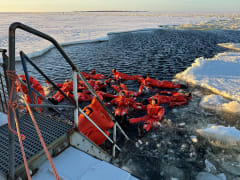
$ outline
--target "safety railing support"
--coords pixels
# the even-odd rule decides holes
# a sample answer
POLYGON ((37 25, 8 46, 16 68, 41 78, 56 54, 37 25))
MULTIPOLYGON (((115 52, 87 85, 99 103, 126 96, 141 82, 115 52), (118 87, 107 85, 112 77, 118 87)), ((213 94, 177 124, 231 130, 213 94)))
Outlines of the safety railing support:
POLYGON ((51 84, 52 84, 55 89, 57 89, 57 91, 59 91, 70 103, 75 104, 75 102, 66 95, 54 82, 52 82, 50 78, 39 68, 38 67, 37 65, 33 63, 23 51, 20 51, 20 56, 23 61, 25 61, 25 60, 29 62, 44 78, 51 84))
MULTIPOLYGON (((91 93, 96 97, 99 102, 108 113, 112 120, 114 121, 115 125, 115 130, 117 126, 126 139, 129 140, 129 138, 115 119, 108 111, 106 107, 96 94, 95 92, 90 86, 84 77, 83 77, 78 69, 57 42, 56 40, 46 34, 43 33, 30 27, 18 22, 11 24, 9 28, 9 51, 8 68, 7 70, 11 71, 15 71, 15 32, 17 28, 21 29, 25 31, 40 37, 51 42, 61 54, 67 62, 71 67, 73 71, 73 78, 75 78, 77 73, 83 81, 84 83, 88 88, 91 93)), ((14 137, 15 139, 14 135, 10 130, 9 133, 9 179, 12 180, 14 179, 14 137)), ((120 148, 116 145, 114 141, 113 141, 95 124, 78 106, 78 110, 97 128, 111 143, 113 143, 116 148, 120 151, 120 148)), ((13 128, 15 127, 14 118, 12 110, 11 109, 9 113, 10 119, 10 124, 13 128)), ((8 80, 8 93, 10 96, 10 90, 12 86, 12 81, 9 77, 8 80)), ((16 98, 16 92, 14 91, 12 95, 14 101, 16 98)), ((75 120, 76 123, 77 121, 77 110, 74 114, 75 120)), ((75 109, 77 106, 77 102, 79 101, 75 100, 77 101, 71 102, 75 105, 75 109)), ((57 87, 55 88, 62 93, 60 89, 57 87)), ((75 99, 77 96, 75 91, 75 93, 75 99)), ((64 93, 62 94, 68 99, 64 93)), ((74 79, 73 81, 78 81, 74 79)), ((20 55, 22 54, 21 52, 20 55)), ((14 82, 13 85, 14 87, 14 82)), ((76 87, 75 90, 76 92, 76 87)))
POLYGON ((7 112, 7 101, 5 91, 4 83, 3 82, 3 78, 2 80, 3 76, 0 72, 0 81, 2 89, 3 97, 2 95, 3 100, 2 98, 3 108, 4 106, 3 112, 7 112))
MULTIPOLYGON (((9 132, 9 154, 9 167, 9 180, 14 180, 15 178, 15 157, 15 152, 14 148, 15 144, 15 136, 10 130, 9 132)), ((9 56, 7 70, 11 71, 15 71, 15 29, 13 32, 10 28, 9 30, 9 56)), ((8 113, 10 121, 10 126, 13 128, 15 128, 14 117, 12 109, 10 107, 10 111, 8 113)), ((9 76, 7 81, 8 83, 8 94, 10 97, 10 94, 11 88, 15 89, 15 86, 10 77, 9 76)), ((17 92, 13 91, 12 96, 12 100, 15 101, 16 97, 16 93, 17 92)))
POLYGON ((30 98, 31 104, 34 104, 34 99, 32 91, 32 89, 29 76, 28 73, 27 66, 25 60, 25 58, 21 58, 21 60, 23 67, 24 72, 27 83, 29 96, 30 98))
MULTIPOLYGON (((100 128, 89 116, 85 114, 83 110, 79 107, 79 109, 80 113, 82 113, 95 127, 109 140, 113 145, 114 143, 114 141, 100 128)), ((118 145, 115 145, 118 150, 121 151, 121 150, 118 145)))
POLYGON ((73 92, 75 103, 76 101, 74 112, 74 121, 77 128, 78 128, 78 102, 77 87, 77 74, 76 70, 73 70, 72 77, 73 75, 73 92))
POLYGON ((112 156, 115 157, 116 153, 115 149, 116 147, 116 123, 114 123, 113 130, 113 139, 114 143, 112 152, 112 156))
POLYGON ((129 140, 129 138, 118 123, 112 115, 113 114, 109 113, 104 103, 102 102, 93 89, 82 75, 79 71, 78 74, 80 78, 84 83, 87 87, 90 92, 95 96, 98 101, 102 106, 104 109, 108 114, 117 126, 126 139, 129 140))

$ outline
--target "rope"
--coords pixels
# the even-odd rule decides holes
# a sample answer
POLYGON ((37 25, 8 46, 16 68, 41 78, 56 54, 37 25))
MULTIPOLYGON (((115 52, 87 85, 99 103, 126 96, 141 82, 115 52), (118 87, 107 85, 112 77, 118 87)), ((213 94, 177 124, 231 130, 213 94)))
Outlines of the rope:
MULTIPOLYGON (((14 85, 13 83, 16 82, 24 99, 26 106, 31 118, 37 133, 40 141, 42 145, 46 155, 53 170, 55 176, 57 180, 61 180, 60 179, 57 172, 50 155, 44 141, 41 133, 34 116, 32 111, 26 99, 26 95, 23 91, 20 81, 15 71, 7 71, 8 76, 12 79, 12 86, 10 96, 9 103, 9 109, 11 105, 11 108, 16 108, 17 107, 17 103, 15 101, 12 103, 11 104, 12 99, 13 85, 14 85)), ((24 159, 25 168, 28 175, 29 173, 29 171, 27 163, 27 161, 25 165, 25 161, 24 159)), ((22 145, 21 150, 23 149, 22 154, 23 152, 23 157, 26 158, 23 147, 22 145)), ((16 125, 19 132, 18 123, 16 125)), ((28 179, 31 179, 30 175, 29 174, 28 179)), ((14 109, 13 109, 15 116, 16 114, 14 109)), ((15 117, 16 120, 15 121, 16 123, 17 118, 15 117)), ((20 134, 20 132, 17 133, 20 134)), ((20 140, 21 142, 21 137, 20 140)), ((21 143, 20 144, 21 146, 21 143)))
POLYGON ((21 134, 20 133, 19 126, 15 110, 17 108, 17 104, 16 100, 14 101, 12 101, 12 97, 14 84, 17 78, 16 75, 15 75, 11 73, 16 73, 12 71, 8 71, 10 72, 7 72, 8 76, 12 79, 12 83, 11 88, 10 95, 8 103, 8 126, 11 132, 14 132, 12 133, 17 134, 20 145, 21 150, 24 162, 25 168, 27 175, 28 179, 31 180, 31 178, 26 156, 23 145, 22 140, 26 139, 25 138, 25 136, 21 134), (16 126, 17 130, 17 132, 15 131, 11 128, 10 119, 10 109, 11 109, 13 113, 16 126))

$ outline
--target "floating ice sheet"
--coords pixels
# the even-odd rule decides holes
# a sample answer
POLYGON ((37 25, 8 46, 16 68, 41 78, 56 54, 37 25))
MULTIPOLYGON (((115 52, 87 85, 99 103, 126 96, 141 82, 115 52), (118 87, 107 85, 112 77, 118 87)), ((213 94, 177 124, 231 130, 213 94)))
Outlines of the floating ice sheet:
POLYGON ((213 110, 221 112, 226 112, 230 113, 239 114, 240 116, 240 106, 239 102, 235 101, 231 101, 226 99, 219 95, 209 95, 205 96, 201 99, 200 106, 206 109, 207 109, 213 110))
POLYGON ((240 43, 221 43, 217 45, 230 49, 232 49, 238 51, 240 51, 240 43))
POLYGON ((225 53, 221 53, 210 59, 206 59, 202 57, 195 60, 195 62, 188 68, 184 71, 176 75, 176 78, 186 82, 206 88, 214 92, 215 93, 234 100, 240 101, 240 70, 239 72, 240 66, 240 52, 227 52, 225 53))
POLYGON ((200 129, 196 130, 198 134, 199 134, 203 137, 208 139, 213 145, 226 148, 230 148, 239 149, 240 145, 240 131, 234 127, 227 127, 214 125, 210 125, 210 127, 204 129, 200 129))

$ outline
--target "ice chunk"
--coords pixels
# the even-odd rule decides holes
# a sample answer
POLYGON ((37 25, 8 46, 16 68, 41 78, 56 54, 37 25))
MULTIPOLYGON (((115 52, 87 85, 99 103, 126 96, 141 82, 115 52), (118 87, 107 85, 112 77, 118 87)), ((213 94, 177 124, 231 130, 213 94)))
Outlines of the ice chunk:
POLYGON ((190 136, 191 139, 193 143, 197 143, 198 141, 197 137, 195 136, 190 136))
POLYGON ((231 148, 238 149, 240 146, 240 131, 234 127, 228 127, 211 125, 209 128, 201 129, 196 130, 197 133, 203 137, 207 138, 210 142, 212 144, 216 146, 227 148, 231 148))
POLYGON ((240 51, 240 43, 219 43, 218 45, 226 48, 236 50, 236 51, 240 51))
POLYGON ((213 110, 226 112, 231 113, 239 114, 240 116, 240 104, 236 101, 231 101, 226 99, 221 96, 217 95, 209 95, 205 96, 201 99, 200 106, 204 108, 213 110))
POLYGON ((205 162, 206 169, 205 167, 205 169, 207 172, 214 173, 216 172, 216 168, 210 161, 206 159, 205 162))
POLYGON ((223 180, 221 178, 214 175, 210 173, 202 172, 201 172, 197 175, 196 180, 223 180))
POLYGON ((210 59, 206 59, 202 57, 195 60, 195 62, 188 68, 184 71, 176 75, 176 78, 186 82, 206 88, 214 92, 215 93, 231 99, 240 101, 240 73, 239 69, 240 67, 240 63, 239 52, 224 52, 226 53, 221 53, 210 59))

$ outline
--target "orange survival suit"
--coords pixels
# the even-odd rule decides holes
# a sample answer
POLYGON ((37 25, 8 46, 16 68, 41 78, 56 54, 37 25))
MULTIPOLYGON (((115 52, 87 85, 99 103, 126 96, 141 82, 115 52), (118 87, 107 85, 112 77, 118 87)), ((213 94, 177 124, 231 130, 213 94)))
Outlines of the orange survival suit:
POLYGON ((156 98, 157 99, 159 104, 162 104, 169 103, 169 107, 171 107, 183 105, 187 103, 192 97, 192 95, 190 93, 186 95, 184 94, 182 94, 178 92, 164 91, 160 91, 161 94, 168 94, 166 95, 161 95, 157 94, 152 97, 148 98, 149 103, 152 99, 156 98))
MULTIPOLYGON (((98 101, 95 97, 94 97, 90 105, 86 106, 83 110, 105 133, 109 136, 109 132, 107 130, 112 128, 114 124, 110 117, 98 101)), ((78 130, 81 132, 98 145, 102 144, 107 138, 82 114, 80 114, 78 120, 78 130)), ((99 97, 102 101, 102 97, 100 96, 99 97)))
MULTIPOLYGON (((30 76, 29 77, 30 83, 32 88, 39 92, 44 98, 45 96, 44 90, 41 85, 37 80, 30 76)), ((41 103, 43 99, 40 97, 38 95, 36 100, 36 95, 34 92, 32 93, 33 97, 34 104, 41 104, 41 103)), ((27 87, 25 87, 25 86, 21 84, 21 88, 22 88, 24 93, 27 94, 27 102, 30 103, 31 103, 30 96, 29 98, 29 93, 27 87)), ((25 75, 19 75, 19 77, 22 81, 26 82, 26 79, 25 75)), ((17 86, 17 84, 15 85, 16 89, 16 92, 20 92, 20 87, 17 86)), ((43 111, 41 110, 43 109, 39 108, 40 111, 43 111)))
POLYGON ((147 115, 146 115, 142 117, 137 118, 133 118, 129 119, 129 123, 132 124, 140 122, 144 122, 143 126, 143 130, 148 131, 150 130, 153 125, 153 123, 157 121, 161 121, 162 117, 163 118, 165 111, 163 107, 161 106, 156 105, 158 104, 148 104, 146 110, 147 108, 147 115))
POLYGON ((96 70, 92 70, 90 73, 82 72, 80 73, 86 78, 84 79, 88 79, 89 81, 89 79, 100 80, 105 79, 106 76, 102 74, 96 74, 96 70))
POLYGON ((115 85, 111 85, 112 88, 117 92, 123 91, 124 92, 126 97, 136 96, 140 95, 138 93, 127 89, 126 85, 122 83, 120 83, 120 86, 115 85))
POLYGON ((117 69, 112 69, 112 71, 114 78, 116 81, 120 80, 124 81, 131 80, 137 80, 141 77, 143 76, 135 75, 131 75, 131 76, 124 73, 122 73, 115 70, 117 69))
POLYGON ((164 81, 166 80, 161 81, 156 79, 150 78, 148 75, 146 79, 142 78, 138 81, 141 83, 138 93, 139 95, 142 94, 144 86, 145 87, 146 87, 150 89, 152 89, 152 87, 161 88, 166 88, 170 89, 181 88, 181 84, 177 84, 169 81, 164 81))

